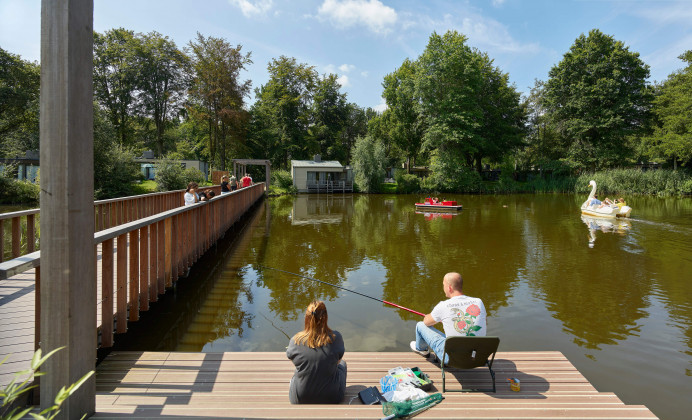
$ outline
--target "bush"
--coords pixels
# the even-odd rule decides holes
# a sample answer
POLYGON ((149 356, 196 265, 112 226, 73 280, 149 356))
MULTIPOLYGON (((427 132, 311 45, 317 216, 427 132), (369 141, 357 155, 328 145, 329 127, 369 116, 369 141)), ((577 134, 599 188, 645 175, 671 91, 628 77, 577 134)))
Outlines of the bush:
POLYGON ((121 197, 132 195, 133 190, 132 186, 135 181, 140 180, 142 176, 139 163, 135 162, 135 154, 132 150, 121 147, 120 145, 115 144, 108 148, 107 152, 103 151, 95 153, 94 172, 94 194, 96 199, 101 199, 121 197))
POLYGON ((412 193, 418 193, 421 189, 421 179, 415 175, 407 173, 403 171, 397 171, 395 174, 395 179, 397 184, 396 189, 397 193, 407 194, 412 193))
POLYGON ((40 197, 40 188, 38 184, 34 184, 27 181, 21 181, 0 176, 0 204, 21 204, 38 205, 40 197))
POLYGON ((190 182, 194 182, 200 185, 204 183, 204 175, 199 169, 195 168, 187 168, 183 171, 183 175, 185 182, 185 186, 182 188, 187 188, 187 184, 190 182))
POLYGON ((167 191, 183 189, 187 187, 184 170, 180 164, 176 161, 167 156, 162 159, 157 161, 154 166, 155 172, 155 179, 158 191, 167 191))
POLYGON ((289 171, 285 170, 276 170, 271 173, 271 184, 278 187, 282 189, 289 189, 293 187, 293 180, 289 171))

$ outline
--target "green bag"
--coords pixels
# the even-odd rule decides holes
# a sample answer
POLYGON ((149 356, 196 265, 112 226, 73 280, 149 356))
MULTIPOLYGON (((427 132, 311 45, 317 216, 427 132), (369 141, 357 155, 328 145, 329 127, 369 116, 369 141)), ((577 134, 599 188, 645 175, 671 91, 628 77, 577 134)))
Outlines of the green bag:
POLYGON ((435 405, 442 401, 443 397, 441 393, 436 393, 426 397, 411 401, 395 402, 383 402, 383 413, 386 417, 381 420, 408 417, 417 414, 435 405))

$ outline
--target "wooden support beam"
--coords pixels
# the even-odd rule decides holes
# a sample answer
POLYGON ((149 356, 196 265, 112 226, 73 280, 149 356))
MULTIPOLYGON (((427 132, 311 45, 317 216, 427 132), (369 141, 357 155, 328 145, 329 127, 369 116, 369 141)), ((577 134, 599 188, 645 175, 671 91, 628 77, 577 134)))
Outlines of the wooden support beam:
MULTIPOLYGON (((43 0, 41 14, 41 81, 40 94, 41 228, 41 348, 45 353, 60 347, 66 347, 50 358, 44 366, 45 375, 41 379, 41 408, 51 407, 59 390, 75 382, 95 367, 96 351, 96 275, 93 262, 95 258, 93 242, 94 219, 93 198, 93 87, 92 79, 93 55, 93 0, 43 0)), ((61 407, 58 419, 78 419, 85 415, 90 416, 95 411, 95 381, 93 375, 61 407)))

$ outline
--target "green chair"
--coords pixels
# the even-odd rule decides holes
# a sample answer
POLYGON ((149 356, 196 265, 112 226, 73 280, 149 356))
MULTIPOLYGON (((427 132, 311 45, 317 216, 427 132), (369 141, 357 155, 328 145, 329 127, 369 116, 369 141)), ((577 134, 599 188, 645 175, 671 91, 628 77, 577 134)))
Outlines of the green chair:
POLYGON ((479 392, 496 392, 495 377, 495 372, 491 369, 500 341, 499 337, 461 336, 446 337, 444 349, 440 364, 442 371, 443 392, 446 392, 445 384, 445 354, 449 359, 446 366, 458 369, 471 369, 479 367, 487 366, 491 376, 493 385, 492 389, 469 389, 453 390, 460 392, 468 392, 472 391, 479 392))

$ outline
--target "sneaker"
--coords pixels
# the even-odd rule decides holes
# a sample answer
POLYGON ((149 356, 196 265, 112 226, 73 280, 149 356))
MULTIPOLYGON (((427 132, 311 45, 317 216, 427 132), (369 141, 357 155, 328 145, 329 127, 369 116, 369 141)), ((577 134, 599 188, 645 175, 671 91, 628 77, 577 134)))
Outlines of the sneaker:
POLYGON ((430 354, 429 350, 426 350, 422 351, 417 349, 415 341, 411 341, 410 344, 411 349, 415 352, 422 356, 426 357, 430 354))

